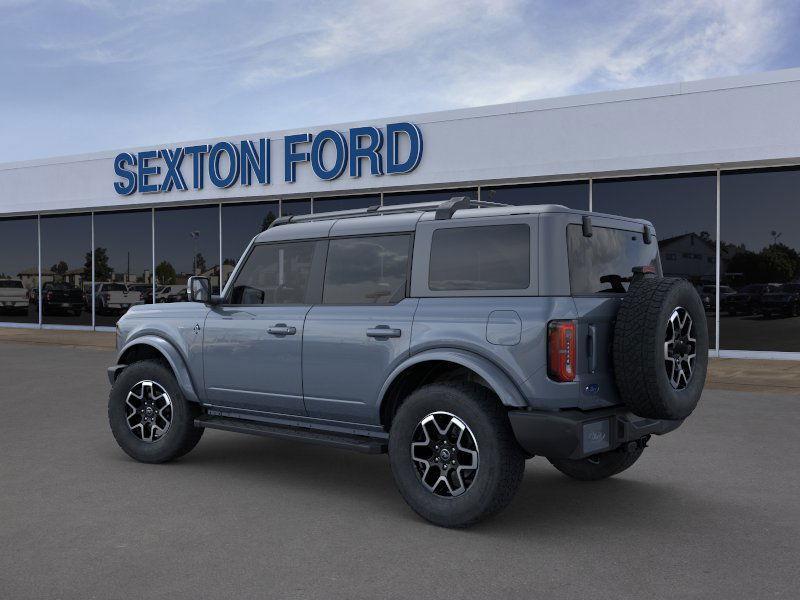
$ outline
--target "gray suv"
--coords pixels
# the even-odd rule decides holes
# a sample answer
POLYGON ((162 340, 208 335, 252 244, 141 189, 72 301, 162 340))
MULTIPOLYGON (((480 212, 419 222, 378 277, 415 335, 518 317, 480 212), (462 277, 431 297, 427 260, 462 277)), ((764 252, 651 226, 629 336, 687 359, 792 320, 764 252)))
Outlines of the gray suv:
POLYGON ((117 324, 118 360, 108 371, 112 386, 108 408, 111 430, 122 449, 136 460, 157 464, 189 453, 207 428, 305 441, 370 453, 387 453, 397 487, 408 504, 422 517, 441 526, 460 527, 475 523, 508 505, 521 483, 526 459, 541 455, 562 473, 580 480, 597 480, 620 473, 639 459, 651 436, 675 430, 696 407, 706 377, 708 337, 703 303, 689 281, 662 277, 655 230, 645 221, 573 210, 560 206, 506 206, 455 198, 442 202, 280 218, 252 240, 219 297, 211 294, 210 280, 195 276, 188 281, 188 302, 133 306, 117 324))

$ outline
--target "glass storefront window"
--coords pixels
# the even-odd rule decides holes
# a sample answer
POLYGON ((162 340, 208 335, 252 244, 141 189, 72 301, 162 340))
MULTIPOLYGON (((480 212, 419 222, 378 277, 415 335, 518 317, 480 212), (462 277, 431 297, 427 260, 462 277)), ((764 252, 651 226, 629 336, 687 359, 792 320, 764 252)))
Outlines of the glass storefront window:
POLYGON ((589 186, 588 181, 577 181, 573 182, 565 182, 511 186, 481 187, 481 200, 513 205, 528 205, 557 204, 579 210, 589 210, 589 186))
POLYGON ((35 301, 38 284, 38 226, 36 217, 22 218, 0 219, 0 322, 38 323, 38 305, 35 301))
POLYGON ((415 192, 384 195, 384 206, 390 206, 413 203, 428 202, 437 202, 447 200, 453 197, 464 196, 477 200, 477 188, 467 188, 465 189, 441 190, 422 192, 415 192))
MULTIPOLYGON (((145 210, 124 212, 99 212, 94 214, 94 230, 95 250, 94 254, 95 284, 94 291, 95 325, 113 327, 118 319, 133 305, 153 302, 152 281, 152 211, 145 210)), ((92 307, 89 300, 88 308, 92 307)))
POLYGON ((222 285, 224 286, 247 246, 254 236, 266 230, 273 221, 278 217, 279 209, 278 202, 271 202, 232 204, 222 205, 222 285))
POLYGON ((357 209, 364 209, 373 206, 380 205, 380 195, 368 195, 366 196, 352 196, 340 197, 318 198, 314 198, 314 214, 319 213, 357 209))
POLYGON ((721 283, 731 291, 721 293, 720 348, 725 350, 776 351, 800 352, 800 232, 797 226, 800 220, 800 168, 789 169, 730 172, 721 173, 721 283))
POLYGON ((305 215, 311 213, 311 203, 310 199, 294 199, 290 200, 281 200, 281 208, 280 206, 281 216, 298 215, 305 215))
POLYGON ((186 282, 191 275, 204 275, 211 279, 213 293, 219 293, 219 256, 220 252, 219 237, 219 205, 197 207, 166 209, 156 209, 155 214, 155 252, 156 302, 173 302, 186 301, 186 282))
POLYGON ((710 347, 715 349, 715 300, 714 289, 716 278, 716 173, 703 173, 688 175, 602 180, 593 180, 593 211, 649 220, 655 226, 658 238, 663 272, 665 277, 683 277, 695 285, 702 298, 707 311, 710 347))
POLYGON ((91 306, 92 256, 91 240, 92 230, 92 218, 90 214, 61 216, 45 216, 41 218, 42 286, 42 322, 46 324, 92 326, 91 306))

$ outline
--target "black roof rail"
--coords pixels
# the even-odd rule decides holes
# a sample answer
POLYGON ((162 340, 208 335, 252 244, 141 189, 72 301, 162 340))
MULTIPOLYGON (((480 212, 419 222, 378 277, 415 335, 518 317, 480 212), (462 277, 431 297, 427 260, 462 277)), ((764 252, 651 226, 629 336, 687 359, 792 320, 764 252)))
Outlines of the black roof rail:
POLYGON ((294 215, 286 215, 288 216, 279 217, 272 221, 268 227, 268 229, 282 225, 288 224, 288 223, 292 222, 294 215))
POLYGON ((470 208, 470 199, 461 195, 460 197, 454 197, 440 203, 435 212, 435 220, 445 220, 450 219, 457 210, 462 209, 470 208))
POLYGON ((364 209, 354 209, 304 215, 291 215, 277 218, 270 224, 269 228, 287 224, 323 220, 353 218, 373 215, 390 214, 402 214, 406 213, 436 211, 436 219, 450 219, 457 210, 478 207, 501 207, 510 206, 502 203, 479 201, 461 196, 442 201, 415 203, 393 206, 386 206, 374 205, 364 209))

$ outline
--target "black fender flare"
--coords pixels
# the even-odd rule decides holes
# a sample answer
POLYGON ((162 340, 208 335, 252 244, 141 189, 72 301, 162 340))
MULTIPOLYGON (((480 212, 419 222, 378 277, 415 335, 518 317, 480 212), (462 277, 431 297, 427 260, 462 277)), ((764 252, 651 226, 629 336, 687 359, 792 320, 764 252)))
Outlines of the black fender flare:
POLYGON ((109 369, 109 376, 113 385, 112 370, 114 379, 127 365, 120 360, 132 349, 137 346, 147 346, 155 350, 166 360, 175 376, 181 390, 187 400, 193 402, 201 402, 190 376, 186 362, 178 350, 168 341, 161 337, 153 335, 145 335, 131 340, 118 352, 118 364, 109 369))

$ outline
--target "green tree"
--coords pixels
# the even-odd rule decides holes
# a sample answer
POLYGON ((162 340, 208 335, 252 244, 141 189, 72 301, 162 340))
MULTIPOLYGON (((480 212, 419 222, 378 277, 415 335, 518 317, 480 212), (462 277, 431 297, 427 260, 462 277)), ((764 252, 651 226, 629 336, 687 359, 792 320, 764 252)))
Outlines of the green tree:
POLYGON ((278 217, 271 211, 269 211, 266 217, 262 221, 261 228, 260 232, 266 231, 274 220, 278 217))
MULTIPOLYGON (((101 282, 108 281, 112 281, 114 270, 109 264, 109 259, 107 249, 102 247, 95 248, 95 281, 101 282)), ((85 256, 83 275, 84 281, 91 281, 92 273, 92 255, 89 251, 85 256)))
POLYGON ((194 262, 195 274, 205 272, 207 267, 205 258, 203 257, 202 253, 198 252, 195 257, 194 262))
POLYGON ((58 275, 63 276, 69 269, 69 268, 66 262, 62 260, 52 266, 50 270, 58 275))
POLYGON ((175 268, 168 261, 163 261, 156 266, 155 274, 157 283, 161 285, 170 285, 175 283, 177 275, 175 268))
POLYGON ((767 282, 784 282, 791 281, 800 275, 800 254, 795 250, 782 243, 774 243, 766 248, 761 252, 762 258, 762 267, 767 282))

